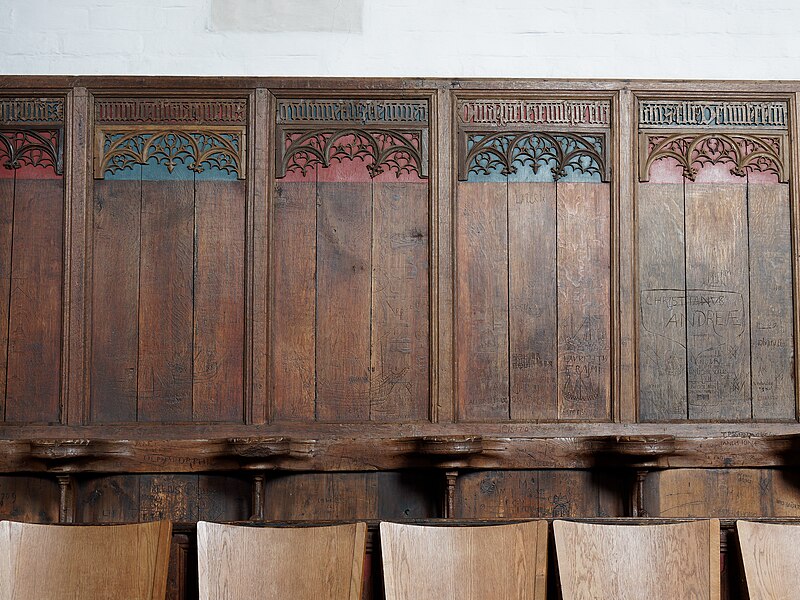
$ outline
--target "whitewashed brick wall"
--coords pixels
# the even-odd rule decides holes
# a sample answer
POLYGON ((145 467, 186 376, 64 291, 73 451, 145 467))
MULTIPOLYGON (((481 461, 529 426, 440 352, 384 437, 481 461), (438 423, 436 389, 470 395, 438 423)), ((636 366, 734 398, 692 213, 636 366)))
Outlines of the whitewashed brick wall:
POLYGON ((278 75, 331 76, 457 76, 604 78, 800 79, 800 0, 787 0, 515 0, 0 0, 0 74, 278 75))

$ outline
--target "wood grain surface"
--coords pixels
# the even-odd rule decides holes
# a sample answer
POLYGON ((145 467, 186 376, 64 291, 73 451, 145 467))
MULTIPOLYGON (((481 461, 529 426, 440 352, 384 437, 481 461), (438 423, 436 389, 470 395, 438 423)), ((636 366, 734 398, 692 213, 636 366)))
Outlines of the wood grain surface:
POLYGON ((4 521, 0 523, 0 597, 4 600, 54 600, 68 598, 151 600, 163 600, 165 595, 171 528, 171 524, 167 522, 114 526, 72 526, 37 525, 4 521))
POLYGON ((547 546, 547 524, 544 520, 510 525, 478 527, 437 527, 381 522, 381 544, 386 600, 480 600, 488 598, 501 598, 511 600, 543 600, 546 596, 547 546))
POLYGON ((366 538, 366 523, 326 527, 292 528, 268 528, 236 526, 199 522, 197 526, 199 593, 200 600, 361 600, 366 538))
POLYGON ((796 551, 800 541, 800 526, 751 522, 747 521, 737 521, 736 526, 748 592, 750 600, 788 600, 797 597, 800 580, 800 557, 796 551))
POLYGON ((657 599, 666 600, 681 598, 720 600, 720 527, 719 520, 663 525, 603 525, 563 521, 553 522, 559 576, 564 600, 586 600, 602 598, 621 600, 657 599))

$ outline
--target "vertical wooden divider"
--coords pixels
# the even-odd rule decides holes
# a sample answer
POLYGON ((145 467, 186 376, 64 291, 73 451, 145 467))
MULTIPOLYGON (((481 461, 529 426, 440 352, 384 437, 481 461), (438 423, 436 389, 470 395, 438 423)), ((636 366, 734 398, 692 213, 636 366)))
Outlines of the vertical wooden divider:
POLYGON ((455 247, 454 224, 455 174, 453 166, 453 96, 449 89, 438 88, 431 98, 433 104, 429 156, 430 164, 428 184, 431 198, 429 224, 431 284, 430 330, 431 334, 430 361, 430 421, 448 423, 455 421, 457 399, 454 379, 456 362, 455 349, 455 312, 454 257, 455 247))
POLYGON ((247 306, 245 329, 245 380, 246 384, 245 407, 245 423, 250 424, 262 424, 272 421, 270 409, 274 404, 270 388, 271 323, 270 310, 274 289, 271 284, 271 225, 273 221, 273 185, 275 169, 272 148, 273 129, 271 116, 274 98, 268 90, 258 87, 251 94, 251 105, 248 140, 253 151, 248 153, 248 174, 247 232, 253 232, 248 237, 246 257, 248 267, 246 288, 247 306))
POLYGON ((13 237, 14 195, 15 181, 12 170, 11 175, 0 173, 5 177, 0 177, 0 417, 5 418, 8 358, 8 338, 10 326, 10 306, 12 243, 13 237))
MULTIPOLYGON (((614 421, 628 423, 637 422, 638 401, 637 342, 636 338, 638 307, 636 272, 636 225, 635 188, 636 176, 634 147, 636 110, 635 99, 630 89, 624 88, 619 91, 615 100, 617 119, 615 125, 615 149, 612 174, 618 191, 614 208, 618 210, 613 233, 618 243, 612 253, 618 262, 616 276, 612 275, 612 285, 617 285, 617 301, 612 304, 617 320, 616 347, 611 364, 616 366, 617 382, 614 388, 614 421)), ((612 188, 612 198, 616 197, 612 188)))
POLYGON ((65 406, 64 423, 71 425, 79 425, 87 422, 89 413, 89 365, 88 328, 91 321, 90 305, 91 283, 87 271, 92 259, 90 246, 92 207, 90 183, 92 166, 91 104, 89 93, 85 87, 73 87, 67 97, 65 121, 65 143, 67 147, 65 155, 65 227, 64 338, 62 348, 62 395, 65 406))

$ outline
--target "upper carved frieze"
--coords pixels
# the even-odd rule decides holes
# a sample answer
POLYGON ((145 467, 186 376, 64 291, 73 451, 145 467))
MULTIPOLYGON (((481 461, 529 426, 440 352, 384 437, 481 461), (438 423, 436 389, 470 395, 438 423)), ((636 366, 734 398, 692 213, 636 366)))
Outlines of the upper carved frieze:
POLYGON ((292 170, 305 176, 315 167, 327 168, 334 162, 361 160, 371 178, 385 172, 392 172, 399 177, 403 174, 414 173, 424 179, 428 173, 428 129, 429 109, 428 100, 407 99, 330 99, 295 98, 278 100, 276 111, 276 177, 281 178, 292 170))

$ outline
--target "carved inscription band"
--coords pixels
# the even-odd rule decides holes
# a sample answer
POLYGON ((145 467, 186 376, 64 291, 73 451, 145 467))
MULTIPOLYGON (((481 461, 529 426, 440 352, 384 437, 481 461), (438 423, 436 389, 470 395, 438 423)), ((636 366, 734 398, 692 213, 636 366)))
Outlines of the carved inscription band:
POLYGON ((459 102, 457 114, 461 124, 475 124, 501 127, 517 124, 529 124, 567 126, 589 125, 594 126, 608 126, 610 122, 610 103, 606 101, 583 101, 561 100, 535 101, 517 100, 480 100, 459 102))
POLYGON ((281 124, 302 123, 341 123, 355 125, 362 125, 380 123, 405 123, 417 125, 428 123, 428 102, 423 100, 366 100, 354 99, 332 100, 292 99, 278 101, 277 112, 277 122, 281 124))
POLYGON ((639 106, 639 124, 640 128, 681 127, 762 128, 786 128, 788 120, 788 106, 786 102, 715 101, 673 101, 657 100, 655 101, 642 101, 639 106))
POLYGON ((16 98, 14 99, 0 99, 0 123, 9 124, 17 123, 34 124, 45 124, 62 123, 64 119, 63 109, 63 99, 48 99, 16 98))
POLYGON ((138 99, 100 99, 95 102, 95 121, 99 123, 188 124, 246 124, 247 114, 247 103, 245 99, 171 100, 142 98, 138 99))

